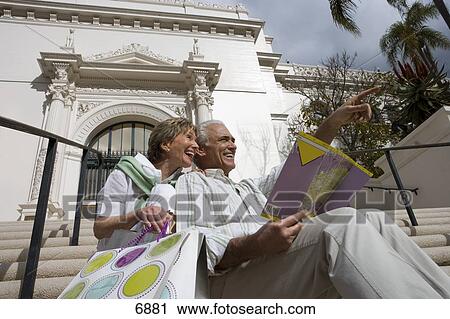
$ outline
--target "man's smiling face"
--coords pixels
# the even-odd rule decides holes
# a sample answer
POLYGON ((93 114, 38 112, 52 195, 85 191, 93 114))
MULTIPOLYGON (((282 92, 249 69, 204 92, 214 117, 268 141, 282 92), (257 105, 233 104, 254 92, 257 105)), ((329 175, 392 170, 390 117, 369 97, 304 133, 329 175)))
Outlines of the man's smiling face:
POLYGON ((235 168, 235 156, 236 150, 235 139, 224 125, 215 123, 209 125, 206 130, 208 137, 207 145, 200 146, 197 157, 197 164, 202 169, 222 169, 227 177, 231 170, 235 168))

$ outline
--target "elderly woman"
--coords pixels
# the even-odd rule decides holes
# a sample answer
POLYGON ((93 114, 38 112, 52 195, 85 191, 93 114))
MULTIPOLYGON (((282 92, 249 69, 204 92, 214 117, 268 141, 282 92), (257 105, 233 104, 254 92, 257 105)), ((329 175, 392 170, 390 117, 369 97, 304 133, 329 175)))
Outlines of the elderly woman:
POLYGON ((136 236, 136 232, 130 231, 140 222, 151 227, 156 231, 160 231, 165 223, 171 220, 171 215, 167 213, 169 198, 159 197, 163 203, 156 205, 146 205, 146 203, 158 187, 171 188, 181 172, 182 168, 191 167, 194 156, 198 148, 194 125, 186 119, 178 118, 164 121, 158 124, 151 134, 149 140, 147 158, 140 153, 133 157, 123 157, 115 169, 109 176, 103 188, 99 193, 100 197, 98 204, 97 218, 94 224, 94 233, 99 241, 98 250, 110 249, 123 246, 136 236))

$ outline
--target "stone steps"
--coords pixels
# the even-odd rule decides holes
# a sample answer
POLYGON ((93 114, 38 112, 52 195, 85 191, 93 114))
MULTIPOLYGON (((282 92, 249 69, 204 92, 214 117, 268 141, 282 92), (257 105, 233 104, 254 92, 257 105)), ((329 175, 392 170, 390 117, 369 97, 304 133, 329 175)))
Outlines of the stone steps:
MULTIPOLYGON (((31 232, 33 228, 33 225, 22 225, 18 224, 20 225, 0 225, 0 233, 11 232, 31 232)), ((65 229, 72 230, 73 228, 73 222, 65 224, 58 223, 60 224, 58 224, 53 223, 49 224, 46 223, 44 226, 44 231, 50 231, 67 230, 65 229)), ((81 223, 80 225, 80 229, 92 229, 93 227, 93 223, 89 222, 90 223, 81 223)))
POLYGON ((424 248, 429 247, 433 247, 450 246, 450 233, 445 234, 424 235, 420 236, 412 236, 411 238, 419 247, 424 248))
MULTIPOLYGON (((34 221, 0 221, 0 228, 4 226, 11 226, 22 227, 27 226, 31 228, 33 227, 34 223, 34 221)), ((62 225, 66 224, 73 225, 74 221, 75 220, 46 220, 44 225, 62 225)), ((94 222, 95 221, 86 219, 81 219, 80 223, 81 225, 88 224, 93 224, 94 222)))
MULTIPOLYGON (((37 274, 37 278, 48 278, 70 276, 75 276, 81 269, 85 265, 86 261, 85 259, 68 259, 64 260, 44 260, 39 262, 37 274)), ((13 263, 2 263, 0 266, 0 281, 6 281, 21 280, 23 277, 25 272, 26 262, 15 262, 13 263)))
MULTIPOLYGON (((38 299, 53 299, 57 298, 60 294, 70 282, 74 278, 71 276, 65 276, 67 277, 44 278, 40 278, 36 279, 34 293, 33 298, 38 299)), ((0 282, 0 299, 15 299, 19 298, 19 293, 21 284, 21 280, 10 281, 0 282)))
POLYGON ((422 248, 438 265, 443 266, 449 266, 450 264, 450 246, 445 246, 441 247, 432 247, 422 248))
MULTIPOLYGON (((93 236, 91 221, 82 221, 80 232, 79 246, 68 246, 72 229, 73 221, 63 222, 53 222, 46 222, 45 231, 46 237, 43 241, 34 294, 34 298, 56 298, 85 264, 86 260, 96 251, 97 240, 93 236)), ((450 276, 450 209, 441 212, 434 209, 428 210, 418 210, 416 215, 420 226, 410 227, 409 219, 404 212, 395 216, 395 221, 406 234, 415 242, 450 276)), ((21 280, 23 276, 32 227, 32 222, 15 222, 11 223, 0 223, 0 298, 18 298, 21 280), (21 238, 27 234, 28 238, 21 238)))
MULTIPOLYGON (((27 239, 31 238, 31 231, 24 231, 22 232, 4 232, 0 233, 0 240, 27 239)), ((66 230, 62 230, 46 231, 43 232, 43 239, 47 238, 64 237, 69 237, 71 232, 71 230, 67 229, 66 230)), ((93 229, 91 228, 83 228, 85 229, 80 229, 80 233, 79 231, 80 236, 93 236, 93 229)))
MULTIPOLYGON (((29 248, 30 239, 13 239, 9 240, 0 240, 0 251, 4 249, 25 249, 29 248)), ((59 247, 68 246, 72 237, 56 237, 54 238, 43 238, 42 242, 41 247, 59 247)), ((93 235, 89 236, 79 236, 79 246, 92 245, 97 245, 97 239, 93 235)))
MULTIPOLYGON (((418 225, 421 226, 429 225, 444 224, 450 224, 450 217, 436 217, 432 218, 417 218, 418 225)), ((405 218, 395 220, 396 224, 402 227, 406 226, 407 227, 412 226, 412 225, 409 219, 405 218)))
MULTIPOLYGON (((414 211, 416 219, 417 218, 435 218, 450 217, 450 212, 443 212, 437 213, 439 212, 421 213, 417 213, 414 211)), ((409 219, 409 215, 405 213, 396 214, 395 215, 389 214, 391 216, 395 217, 395 219, 409 219)))
POLYGON ((404 227, 399 227, 409 236, 419 236, 426 235, 443 234, 450 233, 450 224, 445 224, 441 225, 431 225, 404 227))
MULTIPOLYGON (((41 249, 40 254, 40 261, 51 260, 83 259, 85 260, 91 256, 92 254, 96 252, 96 245, 90 245, 86 246, 78 246, 56 247, 45 247, 41 249)), ((23 262, 27 260, 28 249, 6 249, 0 251, 0 263, 4 263, 23 262)))

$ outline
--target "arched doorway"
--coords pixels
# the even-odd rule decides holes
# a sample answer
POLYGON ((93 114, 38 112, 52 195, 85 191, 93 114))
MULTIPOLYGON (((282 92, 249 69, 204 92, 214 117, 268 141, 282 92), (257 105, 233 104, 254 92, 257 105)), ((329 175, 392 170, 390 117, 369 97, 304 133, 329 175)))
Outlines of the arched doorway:
POLYGON ((84 199, 87 200, 94 200, 98 191, 104 184, 109 175, 122 156, 134 156, 138 153, 146 154, 148 147, 148 139, 154 126, 150 124, 136 121, 128 121, 113 124, 97 133, 89 142, 89 146, 102 153, 103 159, 101 163, 95 154, 90 155, 88 159, 84 199))

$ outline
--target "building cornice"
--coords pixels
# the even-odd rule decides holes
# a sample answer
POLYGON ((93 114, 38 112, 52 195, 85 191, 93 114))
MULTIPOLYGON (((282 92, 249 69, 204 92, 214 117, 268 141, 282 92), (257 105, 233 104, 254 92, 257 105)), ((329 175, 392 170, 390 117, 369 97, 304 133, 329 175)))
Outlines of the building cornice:
POLYGON ((110 87, 127 87, 126 83, 133 83, 133 89, 147 89, 151 83, 160 83, 161 85, 180 88, 187 90, 190 83, 193 77, 193 73, 198 71, 208 73, 208 87, 212 90, 216 86, 220 77, 221 71, 218 63, 214 62, 192 61, 185 60, 182 65, 154 64, 128 63, 97 61, 84 61, 82 56, 78 54, 66 53, 41 52, 41 56, 38 61, 42 74, 45 78, 52 79, 57 76, 57 64, 64 64, 68 66, 70 70, 70 82, 95 85, 100 84, 105 85, 107 82, 110 87))
POLYGON ((19 0, 17 1, 0 1, 1 14, 0 21, 13 21, 30 23, 40 23, 57 25, 62 23, 67 27, 83 27, 109 28, 113 27, 118 29, 153 32, 169 31, 177 34, 181 33, 185 35, 189 32, 196 36, 200 35, 223 36, 232 39, 244 39, 250 41, 255 41, 264 25, 264 21, 253 19, 240 19, 212 16, 131 9, 80 4, 39 1, 19 0))
POLYGON ((140 3, 147 4, 161 4, 170 6, 181 7, 192 7, 202 9, 208 9, 216 11, 224 11, 239 12, 248 13, 248 11, 243 4, 232 5, 209 3, 205 2, 201 2, 190 0, 127 0, 130 2, 140 3))
MULTIPOLYGON (((294 64, 282 64, 280 63, 274 73, 277 82, 281 83, 283 87, 289 90, 294 90, 297 88, 305 88, 316 85, 319 80, 327 84, 327 68, 324 66, 317 66, 294 64)), ((354 69, 349 69, 346 73, 346 78, 338 78, 337 80, 345 81, 349 85, 354 85, 365 81, 362 74, 374 74, 378 72, 374 71, 360 70, 354 69)))
POLYGON ((260 66, 263 66, 270 67, 274 70, 275 70, 282 56, 282 54, 266 52, 257 52, 257 55, 260 66))

